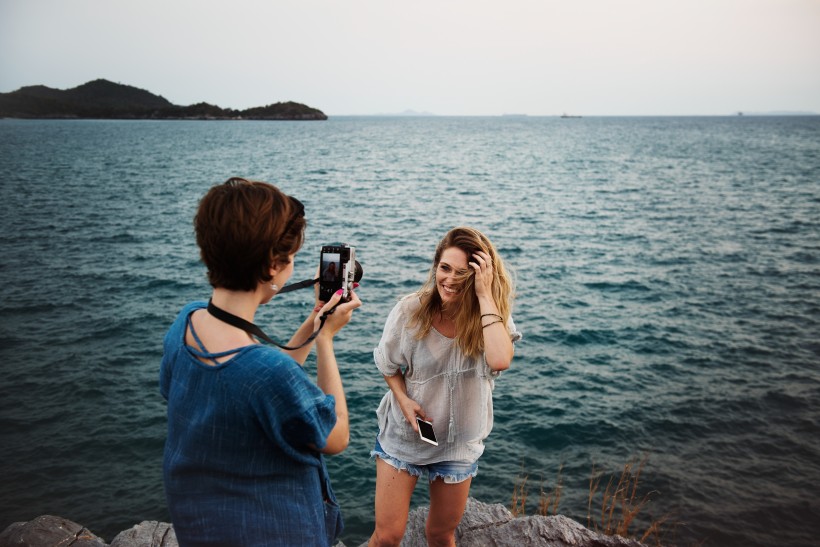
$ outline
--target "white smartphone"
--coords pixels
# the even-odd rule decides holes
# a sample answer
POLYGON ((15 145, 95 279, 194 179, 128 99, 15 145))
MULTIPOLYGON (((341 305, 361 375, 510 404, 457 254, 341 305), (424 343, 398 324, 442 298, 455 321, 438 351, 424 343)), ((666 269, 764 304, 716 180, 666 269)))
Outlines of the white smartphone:
POLYGON ((418 416, 416 417, 418 429, 421 440, 433 445, 438 446, 434 430, 431 422, 423 420, 418 416))

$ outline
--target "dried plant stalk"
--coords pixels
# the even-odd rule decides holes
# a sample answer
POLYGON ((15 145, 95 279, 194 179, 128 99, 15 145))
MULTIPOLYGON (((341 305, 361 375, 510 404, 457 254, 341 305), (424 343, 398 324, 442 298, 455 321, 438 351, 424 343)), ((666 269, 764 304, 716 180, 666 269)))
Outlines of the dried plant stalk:
POLYGON ((511 506, 510 510, 514 518, 515 517, 524 516, 526 513, 527 490, 526 485, 528 479, 528 475, 519 475, 513 492, 511 506))
POLYGON ((538 514, 544 516, 548 516, 550 513, 556 516, 558 509, 563 489, 563 478, 562 476, 563 464, 561 464, 556 477, 556 484, 552 491, 548 494, 546 493, 542 483, 538 514))

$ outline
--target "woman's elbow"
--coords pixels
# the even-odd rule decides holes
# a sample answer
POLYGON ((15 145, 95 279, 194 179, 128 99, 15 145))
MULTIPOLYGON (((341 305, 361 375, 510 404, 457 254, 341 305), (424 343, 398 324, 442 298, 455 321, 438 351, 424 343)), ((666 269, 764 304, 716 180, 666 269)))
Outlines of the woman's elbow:
POLYGON ((320 452, 331 455, 341 453, 348 447, 350 438, 348 417, 346 413, 339 413, 337 416, 337 421, 336 425, 327 438, 325 446, 320 452))
POLYGON ((349 443, 349 435, 346 435, 342 438, 333 439, 329 438, 324 448, 319 452, 329 455, 333 455, 338 454, 344 451, 347 447, 349 443))
POLYGON ((503 371, 509 369, 511 362, 511 358, 502 358, 488 359, 487 364, 491 370, 498 372, 503 371))

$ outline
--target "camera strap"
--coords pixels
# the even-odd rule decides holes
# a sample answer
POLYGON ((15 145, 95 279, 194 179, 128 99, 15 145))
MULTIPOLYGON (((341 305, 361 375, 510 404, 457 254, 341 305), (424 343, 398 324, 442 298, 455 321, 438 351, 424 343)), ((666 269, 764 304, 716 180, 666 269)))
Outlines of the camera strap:
POLYGON ((320 281, 320 278, 311 279, 305 280, 288 285, 283 287, 277 291, 277 294, 283 294, 295 290, 304 288, 309 287, 315 284, 320 281))
POLYGON ((320 326, 305 342, 297 346, 292 347, 281 344, 272 339, 266 334, 255 324, 247 321, 218 307, 209 299, 207 310, 213 317, 223 322, 240 329, 282 349, 287 350, 294 350, 302 348, 314 340, 323 327, 328 315, 333 312, 333 309, 326 313, 320 316, 320 326))

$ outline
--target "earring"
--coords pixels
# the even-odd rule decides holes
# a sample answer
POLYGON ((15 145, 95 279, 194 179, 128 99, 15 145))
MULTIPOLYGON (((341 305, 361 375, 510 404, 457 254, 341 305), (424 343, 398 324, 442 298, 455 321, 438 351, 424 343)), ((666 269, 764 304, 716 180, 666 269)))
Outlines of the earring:
POLYGON ((278 285, 272 283, 271 288, 274 292, 277 292, 279 289, 278 285))

